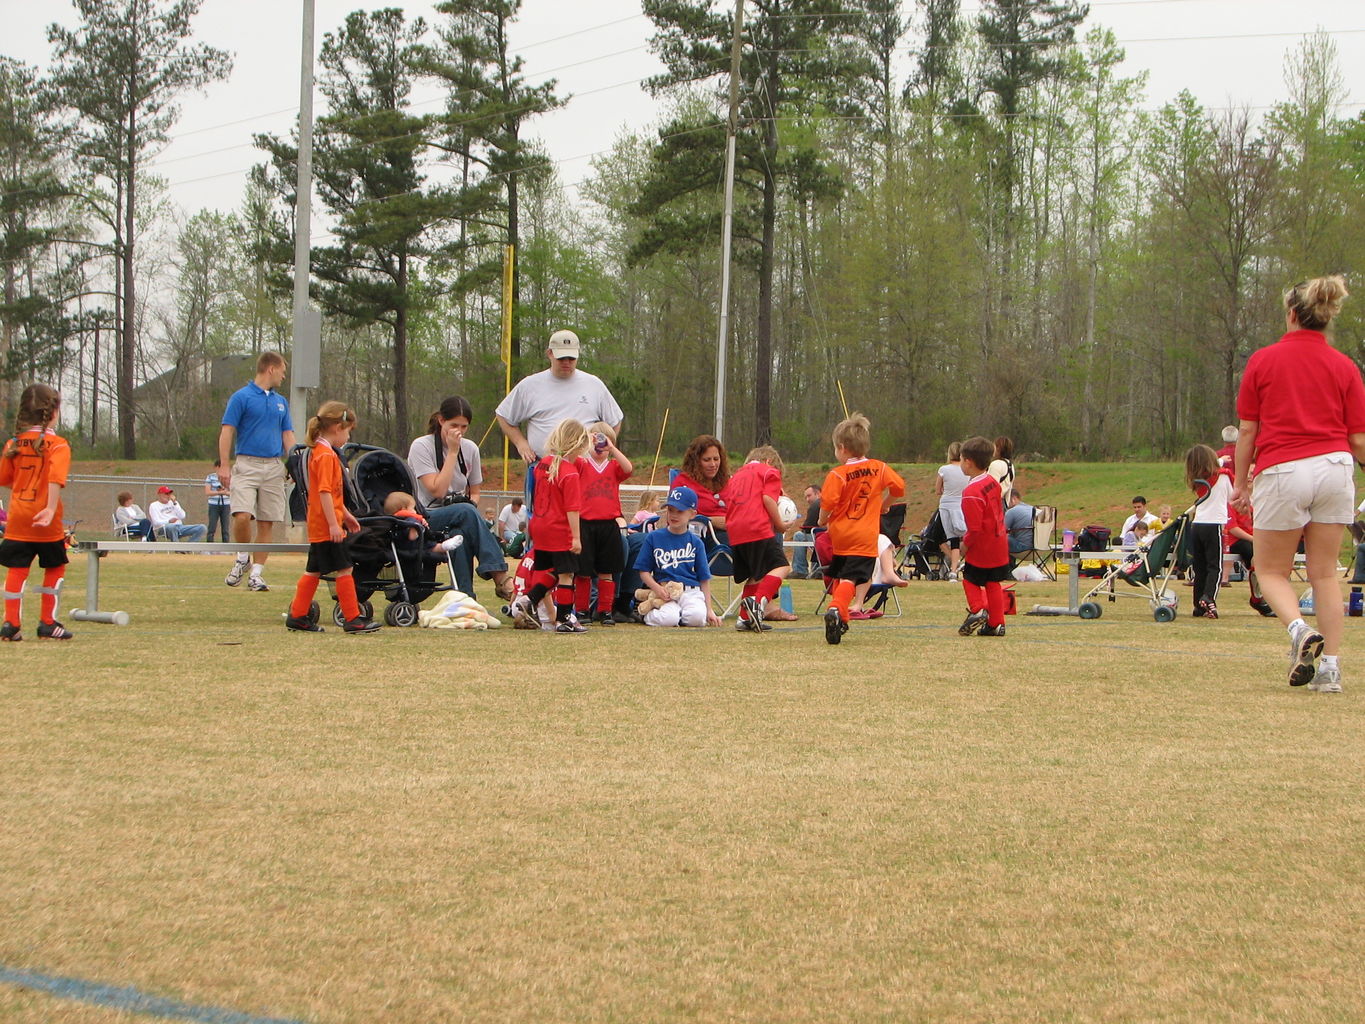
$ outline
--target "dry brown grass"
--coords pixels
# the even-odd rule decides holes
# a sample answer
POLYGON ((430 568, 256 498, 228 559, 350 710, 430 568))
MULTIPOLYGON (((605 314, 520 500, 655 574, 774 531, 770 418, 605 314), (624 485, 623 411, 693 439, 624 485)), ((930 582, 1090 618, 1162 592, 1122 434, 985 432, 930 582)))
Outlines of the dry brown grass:
MULTIPOLYGON (((5 785, 0 793, 0 965, 136 987, 202 1005, 322 1022, 537 1021, 1357 1021, 1364 1019, 1360 767, 1365 750, 1357 637, 1348 638, 1344 696, 1291 691, 1282 681, 1282 634, 1229 599, 1223 621, 1155 624, 1141 601, 1107 606, 1102 620, 1015 618, 1005 639, 957 638, 961 596, 953 585, 917 583, 904 593, 906 619, 857 625, 840 648, 828 648, 811 615, 815 584, 798 584, 802 621, 767 635, 619 627, 582 636, 385 630, 373 637, 287 635, 278 623, 300 560, 276 558, 268 596, 224 589, 222 558, 110 557, 101 605, 133 611, 131 628, 78 624, 74 642, 3 645, 5 785)), ((110 1022, 127 1017, 0 987, 0 1020, 110 1022)), ((1061 597, 1053 585, 1029 587, 1025 602, 1061 597)))

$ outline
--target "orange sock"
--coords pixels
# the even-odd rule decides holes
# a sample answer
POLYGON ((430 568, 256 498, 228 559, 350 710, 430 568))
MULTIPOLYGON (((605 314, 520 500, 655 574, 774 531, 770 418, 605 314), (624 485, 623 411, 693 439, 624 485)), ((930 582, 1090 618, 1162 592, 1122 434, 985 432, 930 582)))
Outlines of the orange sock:
POLYGON ((850 580, 841 579, 836 583, 830 605, 838 610, 841 621, 847 623, 849 619, 849 606, 857 586, 850 580))
POLYGON ((29 574, 29 568, 9 568, 5 584, 4 607, 4 615, 5 621, 16 627, 21 626, 21 603, 23 590, 29 574))
POLYGON ((361 616, 354 578, 352 574, 348 573, 346 575, 337 577, 335 585, 338 598, 345 619, 349 620, 361 616))
POLYGON ((64 576, 65 565, 45 569, 43 584, 40 593, 40 622, 50 624, 54 622, 57 609, 59 592, 59 585, 64 576))
POLYGON ((296 587, 296 592, 290 608, 290 615, 295 618, 306 618, 309 614, 311 605, 320 581, 319 577, 307 574, 303 574, 300 578, 296 587))

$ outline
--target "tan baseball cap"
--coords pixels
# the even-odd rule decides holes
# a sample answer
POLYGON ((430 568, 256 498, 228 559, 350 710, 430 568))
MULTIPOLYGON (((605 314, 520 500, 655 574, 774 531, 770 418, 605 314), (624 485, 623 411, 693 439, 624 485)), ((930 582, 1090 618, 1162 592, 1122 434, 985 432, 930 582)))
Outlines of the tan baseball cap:
POLYGON ((578 336, 573 331, 565 329, 554 332, 549 339, 549 346, 552 358, 557 359, 571 357, 577 359, 580 354, 580 342, 578 336))

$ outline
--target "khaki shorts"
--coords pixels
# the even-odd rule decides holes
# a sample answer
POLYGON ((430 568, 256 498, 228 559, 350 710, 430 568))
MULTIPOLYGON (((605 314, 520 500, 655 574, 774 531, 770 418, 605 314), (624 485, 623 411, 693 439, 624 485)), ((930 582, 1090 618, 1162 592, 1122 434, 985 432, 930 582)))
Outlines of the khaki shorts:
POLYGON ((230 506, 232 514, 247 513, 259 521, 282 522, 287 518, 285 466, 280 459, 239 455, 233 464, 230 485, 230 506))
POLYGON ((1253 483, 1252 498, 1255 530, 1288 531, 1301 529, 1307 523, 1349 524, 1354 521, 1353 458, 1348 452, 1336 452, 1274 465, 1258 473, 1253 483))

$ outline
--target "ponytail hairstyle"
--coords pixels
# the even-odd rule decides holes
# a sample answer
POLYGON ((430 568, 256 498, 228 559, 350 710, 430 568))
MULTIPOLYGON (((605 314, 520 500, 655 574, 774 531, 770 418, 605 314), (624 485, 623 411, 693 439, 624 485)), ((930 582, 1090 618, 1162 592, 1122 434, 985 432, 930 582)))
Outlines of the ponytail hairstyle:
MULTIPOLYGON (((56 390, 44 384, 32 384, 25 388, 21 395, 16 419, 15 436, 35 427, 46 428, 56 417, 61 397, 56 390)), ((5 448, 5 458, 15 458, 18 453, 17 446, 11 445, 5 448)), ((34 447, 35 453, 40 453, 44 445, 44 438, 40 435, 34 447)))
POLYGON ((1287 312, 1293 312, 1300 327, 1308 330, 1325 331, 1340 312, 1344 301, 1349 296, 1344 277, 1338 273, 1298 283, 1284 294, 1284 305, 1287 312))
POLYGON ((463 396, 450 396, 443 399, 437 411, 433 412, 428 422, 428 432, 434 437, 440 434, 442 421, 461 416, 472 423, 473 419, 473 412, 470 404, 463 396))
POLYGON ((946 453, 946 461, 951 464, 960 460, 963 446, 961 441, 954 441, 949 444, 946 453))
POLYGON ((1212 486, 1219 471, 1219 465, 1216 453, 1209 446, 1202 444, 1195 444, 1187 453, 1185 460, 1185 478, 1187 486, 1193 491, 1196 480, 1203 480, 1212 486))
POLYGON ((315 415, 307 423, 307 436, 308 444, 315 444, 323 432, 341 423, 348 423, 353 425, 357 423, 356 414, 343 402, 332 400, 322 403, 315 415))
POLYGON ((547 472, 548 480, 557 481, 560 467, 563 462, 577 457, 585 451, 589 442, 587 428, 580 422, 573 419, 562 420, 550 435, 546 443, 548 454, 554 456, 547 472))

